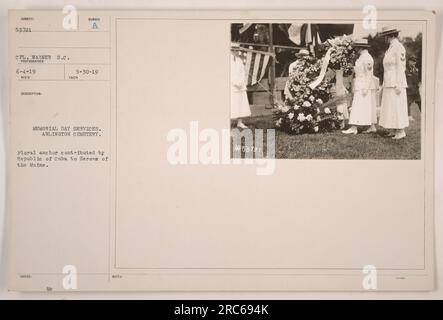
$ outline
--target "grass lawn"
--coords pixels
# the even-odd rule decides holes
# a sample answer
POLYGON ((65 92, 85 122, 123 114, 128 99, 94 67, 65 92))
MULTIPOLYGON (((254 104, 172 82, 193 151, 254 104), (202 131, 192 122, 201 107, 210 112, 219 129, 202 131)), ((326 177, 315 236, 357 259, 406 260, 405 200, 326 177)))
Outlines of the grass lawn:
MULTIPOLYGON (((412 115, 415 121, 410 121, 410 125, 406 130, 406 138, 398 140, 393 140, 385 135, 389 133, 384 129, 377 126, 378 133, 350 135, 345 135, 339 130, 333 132, 321 134, 311 134, 293 135, 276 130, 276 158, 303 159, 420 159, 421 154, 420 141, 420 126, 421 120, 419 108, 414 104, 411 109, 412 115)), ((266 129, 274 128, 274 124, 271 116, 261 116, 244 120, 245 124, 251 129, 266 129)), ((266 150, 266 142, 263 149, 266 150)))

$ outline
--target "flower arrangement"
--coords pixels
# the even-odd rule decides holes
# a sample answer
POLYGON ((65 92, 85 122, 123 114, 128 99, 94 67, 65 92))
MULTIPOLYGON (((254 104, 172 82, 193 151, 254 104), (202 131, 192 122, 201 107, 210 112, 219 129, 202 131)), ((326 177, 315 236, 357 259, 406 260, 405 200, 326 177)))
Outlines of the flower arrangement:
POLYGON ((357 58, 356 53, 352 45, 353 39, 351 35, 342 35, 344 36, 337 37, 333 39, 327 40, 325 43, 324 49, 327 50, 332 47, 331 54, 329 63, 329 67, 335 70, 343 70, 343 74, 346 76, 351 75, 353 71, 353 67, 356 59, 357 58))
POLYGON ((330 99, 331 95, 330 91, 331 83, 326 77, 316 88, 311 89, 308 85, 319 75, 323 60, 310 56, 302 56, 297 62, 295 67, 289 77, 287 84, 288 93, 285 100, 285 105, 277 106, 275 113, 275 126, 281 130, 296 134, 324 132, 333 130, 338 128, 339 122, 336 109, 326 102, 330 99))

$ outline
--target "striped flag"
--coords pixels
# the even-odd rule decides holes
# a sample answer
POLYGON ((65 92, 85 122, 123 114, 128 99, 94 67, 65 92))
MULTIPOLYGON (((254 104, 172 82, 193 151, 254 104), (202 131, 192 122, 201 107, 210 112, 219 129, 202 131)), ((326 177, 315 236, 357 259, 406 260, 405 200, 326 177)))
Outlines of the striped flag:
POLYGON ((267 70, 268 63, 270 58, 270 54, 266 52, 260 53, 256 52, 252 52, 248 51, 246 57, 246 64, 245 64, 247 79, 247 85, 253 85, 257 83, 262 79, 265 74, 267 70))

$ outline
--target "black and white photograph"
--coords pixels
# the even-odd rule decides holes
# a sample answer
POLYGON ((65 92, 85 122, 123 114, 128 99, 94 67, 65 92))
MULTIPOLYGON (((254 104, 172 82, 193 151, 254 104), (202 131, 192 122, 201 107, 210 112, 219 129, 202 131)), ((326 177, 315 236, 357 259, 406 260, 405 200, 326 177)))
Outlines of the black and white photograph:
MULTIPOLYGON (((231 132, 238 134, 249 128, 253 136, 256 129, 275 129, 275 157, 292 159, 421 159, 422 95, 422 51, 423 25, 419 22, 379 22, 372 26, 356 23, 318 24, 306 22, 296 23, 231 23, 231 132)), ((232 143, 234 149, 246 150, 236 142, 232 143)), ((244 151, 241 157, 250 157, 244 151)))
POLYGON ((5 0, 2 62, 5 70, 0 81, 4 141, 0 145, 0 160, 4 159, 3 180, 0 242, 4 243, 0 265, 0 299, 172 299, 170 305, 161 307, 167 319, 249 316, 282 319, 285 309, 268 304, 267 299, 443 299, 443 226, 435 215, 441 208, 443 171, 438 169, 441 151, 443 62, 443 3, 423 4, 415 0, 415 4, 353 3, 343 0, 341 6, 329 1, 286 3, 272 8, 276 3, 227 6, 172 6, 132 7, 128 4, 95 6, 65 5, 43 9, 29 4, 25 10, 5 0), (194 298, 229 302, 192 302, 194 298))

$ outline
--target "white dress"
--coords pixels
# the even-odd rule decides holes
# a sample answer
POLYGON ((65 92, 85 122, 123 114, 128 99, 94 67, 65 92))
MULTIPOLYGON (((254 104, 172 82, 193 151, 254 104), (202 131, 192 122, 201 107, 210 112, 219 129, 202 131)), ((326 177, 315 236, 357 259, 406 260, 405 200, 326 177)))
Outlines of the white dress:
POLYGON ((349 120, 349 124, 354 125, 362 125, 364 126, 373 124, 377 122, 375 110, 376 111, 375 101, 373 93, 375 86, 373 78, 373 59, 367 50, 363 50, 359 58, 356 60, 354 68, 355 73, 354 90, 354 94, 351 112, 349 120))
POLYGON ((248 100, 246 88, 247 78, 246 79, 245 69, 241 58, 235 56, 231 53, 231 119, 234 119, 251 116, 251 112, 248 100))
MULTIPOLYGON (((347 92, 346 87, 345 89, 344 83, 343 70, 341 69, 339 70, 335 70, 336 83, 335 84, 335 94, 337 97, 344 96, 347 92)), ((337 112, 341 115, 343 119, 349 119, 348 103, 345 101, 343 102, 338 104, 337 107, 337 112)))
POLYGON ((380 82, 378 77, 374 76, 373 77, 373 87, 371 90, 371 94, 373 102, 372 103, 373 108, 372 112, 372 116, 373 124, 376 124, 377 122, 377 107, 379 107, 380 100, 379 99, 379 94, 380 82))
POLYGON ((383 88, 382 97, 380 119, 379 123, 382 127, 390 129, 403 129, 409 126, 409 122, 407 106, 407 95, 406 90, 407 86, 405 70, 406 68, 406 58, 405 49, 401 43, 395 38, 391 43, 389 48, 386 52, 383 60, 384 72, 383 88), (396 87, 401 90, 398 95, 395 91, 396 87))

